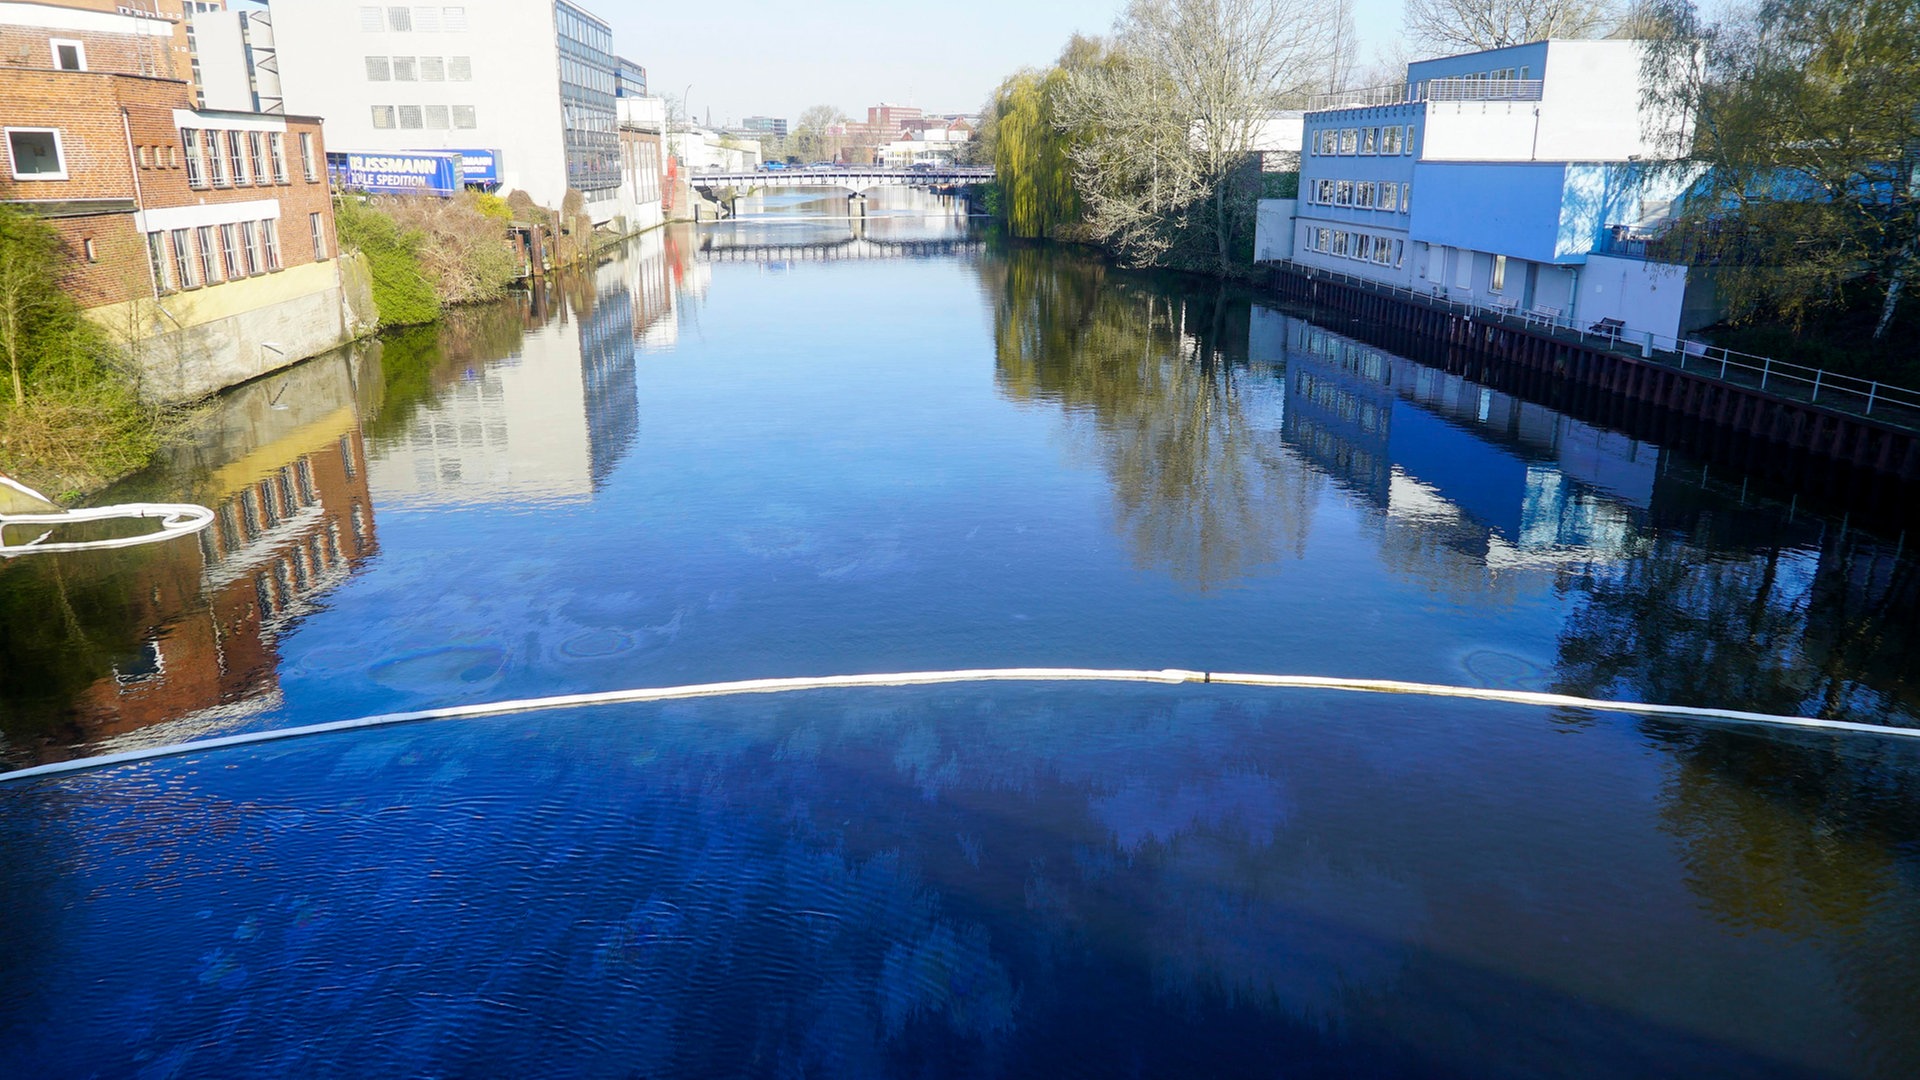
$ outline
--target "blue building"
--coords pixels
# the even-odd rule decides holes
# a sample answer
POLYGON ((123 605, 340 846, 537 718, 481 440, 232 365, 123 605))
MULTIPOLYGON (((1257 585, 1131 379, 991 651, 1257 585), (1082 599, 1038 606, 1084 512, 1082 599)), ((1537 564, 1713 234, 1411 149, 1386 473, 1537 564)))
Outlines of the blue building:
MULTIPOLYGON (((1305 116, 1300 193, 1282 250, 1299 266, 1330 270, 1415 291, 1568 324, 1615 318, 1636 330, 1670 338, 1682 329, 1687 279, 1685 269, 1605 254, 1610 241, 1663 216, 1682 185, 1641 165, 1660 156, 1657 132, 1641 101, 1643 45, 1639 42, 1553 40, 1409 64, 1404 84, 1319 95, 1305 116)), ((1278 228, 1282 220, 1263 213, 1263 230, 1278 228)))

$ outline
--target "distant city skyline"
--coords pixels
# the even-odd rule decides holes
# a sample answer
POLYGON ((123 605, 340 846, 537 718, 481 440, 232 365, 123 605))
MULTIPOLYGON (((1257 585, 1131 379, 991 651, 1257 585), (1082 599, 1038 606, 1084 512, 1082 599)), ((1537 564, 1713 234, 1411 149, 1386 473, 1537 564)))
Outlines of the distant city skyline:
MULTIPOLYGON (((712 11, 606 0, 577 0, 613 25, 616 51, 648 69, 651 94, 687 98, 696 118, 736 124, 749 115, 780 117, 794 124, 805 107, 826 103, 860 119, 868 106, 883 102, 915 105, 934 113, 976 113, 1002 78, 1024 67, 1042 67, 1052 62, 1073 34, 1106 35, 1124 7, 1124 0, 1055 0, 1039 5, 1008 0, 982 0, 948 13, 875 0, 822 0, 798 20, 791 5, 763 0, 743 0, 727 7, 718 25, 712 11)), ((1404 0, 1355 0, 1360 68, 1371 66, 1379 52, 1399 39, 1404 0)))

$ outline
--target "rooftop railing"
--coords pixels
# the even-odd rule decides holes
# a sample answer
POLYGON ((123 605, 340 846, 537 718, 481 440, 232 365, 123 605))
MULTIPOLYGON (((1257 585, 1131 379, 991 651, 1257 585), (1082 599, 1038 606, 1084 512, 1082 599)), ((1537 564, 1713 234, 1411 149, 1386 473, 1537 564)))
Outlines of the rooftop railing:
POLYGON ((1543 93, 1543 81, 1535 79, 1444 78, 1413 84, 1404 83, 1342 90, 1317 94, 1310 99, 1308 111, 1325 111, 1422 102, 1540 101, 1543 93))

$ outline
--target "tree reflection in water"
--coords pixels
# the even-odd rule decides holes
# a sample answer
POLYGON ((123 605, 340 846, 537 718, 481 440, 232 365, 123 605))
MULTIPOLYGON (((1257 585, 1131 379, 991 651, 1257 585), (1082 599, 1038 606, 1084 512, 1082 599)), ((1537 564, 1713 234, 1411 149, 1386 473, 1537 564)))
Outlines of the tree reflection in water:
POLYGON ((1204 590, 1230 585, 1285 558, 1302 556, 1324 480, 1282 443, 1279 426, 1258 424, 1259 405, 1272 401, 1277 418, 1280 388, 1249 378, 1245 364, 1249 302, 1221 285, 1206 293, 1186 291, 1039 248, 1014 246, 977 264, 993 306, 996 376, 1002 391, 1015 400, 1060 405, 1110 478, 1116 505, 1116 529, 1127 538, 1138 566, 1165 570, 1184 583, 1204 590))

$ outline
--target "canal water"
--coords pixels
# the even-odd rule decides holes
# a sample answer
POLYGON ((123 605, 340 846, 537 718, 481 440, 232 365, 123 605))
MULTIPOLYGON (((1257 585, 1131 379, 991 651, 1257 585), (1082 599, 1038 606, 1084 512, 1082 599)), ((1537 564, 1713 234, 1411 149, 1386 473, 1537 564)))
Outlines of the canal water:
MULTIPOLYGON (((853 690, 601 707, 344 732, 0 784, 0 1074, 11 1076, 1916 1076, 1920 1055, 1920 740, 1755 729, 1476 701, 1200 686, 1013 684, 853 690)), ((1183 668, 1387 678, 1920 725, 1917 570, 1905 537, 1868 532, 1670 452, 1390 354, 1235 287, 1131 272, 987 235, 951 204, 893 192, 850 219, 844 200, 774 195, 728 224, 652 232, 547 289, 299 366, 228 394, 170 459, 100 498, 202 502, 219 518, 197 541, 0 563, 0 751, 8 767, 390 712, 545 695, 765 677, 1011 666, 1183 668)))

